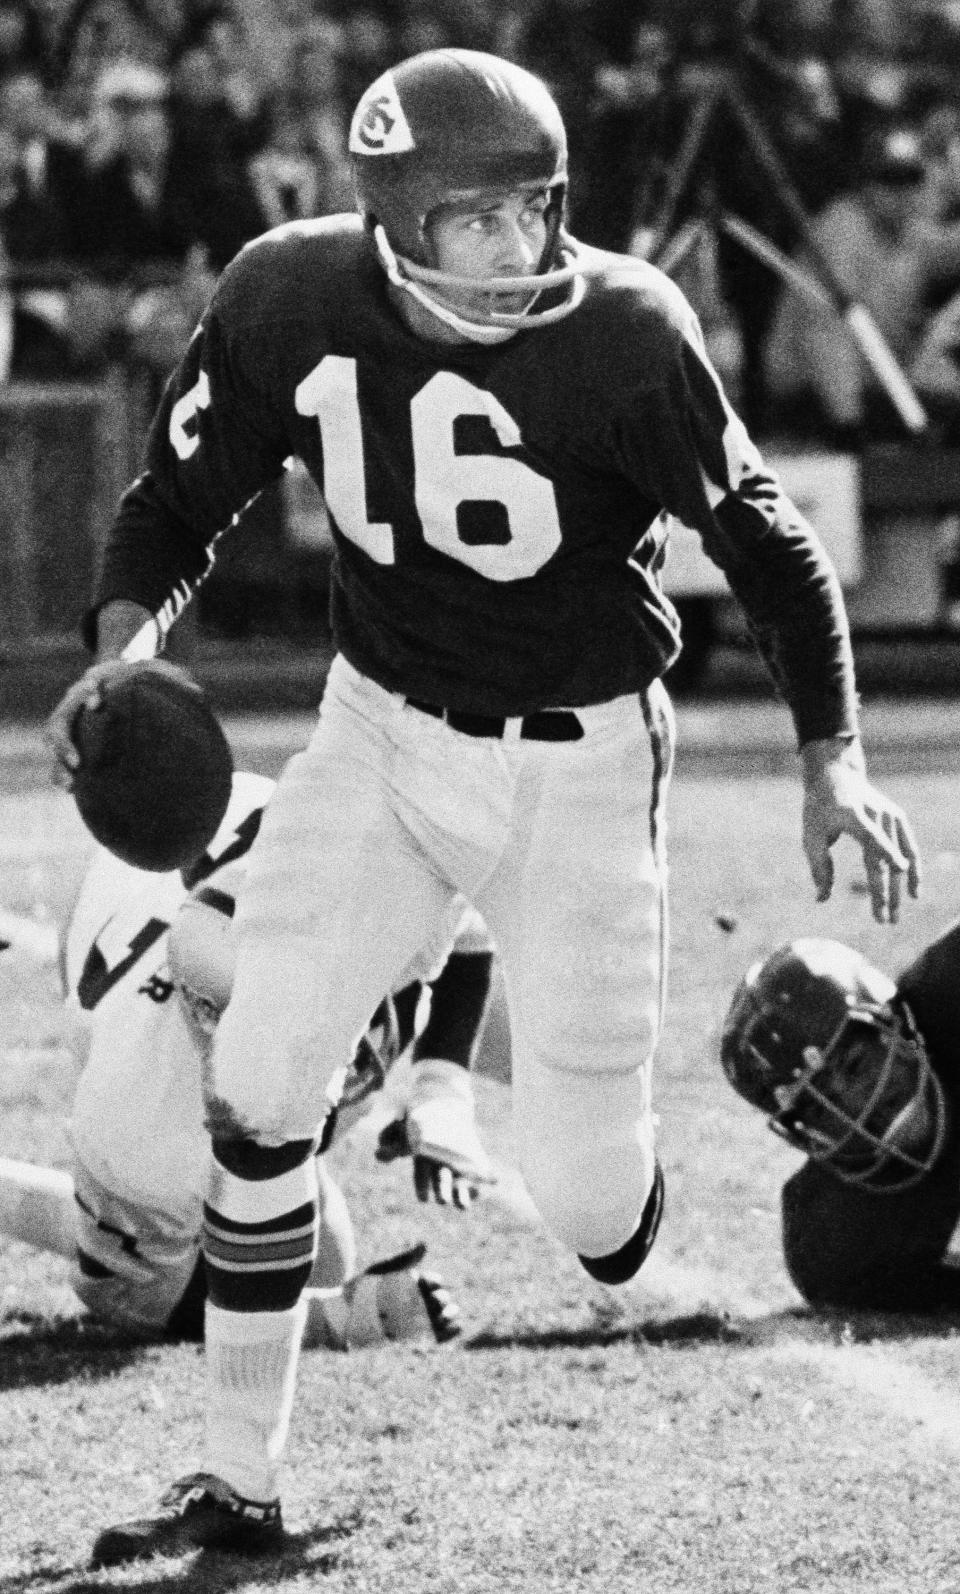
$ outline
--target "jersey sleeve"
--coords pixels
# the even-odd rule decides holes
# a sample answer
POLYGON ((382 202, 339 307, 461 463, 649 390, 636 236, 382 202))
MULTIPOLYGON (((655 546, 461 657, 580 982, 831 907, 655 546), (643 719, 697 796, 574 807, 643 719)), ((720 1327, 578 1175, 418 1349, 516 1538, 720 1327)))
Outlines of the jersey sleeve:
POLYGON ((85 639, 92 644, 96 611, 110 600, 122 598, 139 603, 157 617, 164 633, 212 566, 214 543, 268 484, 279 476, 289 452, 279 411, 269 391, 270 349, 262 318, 251 305, 250 276, 243 255, 227 270, 179 365, 167 385, 148 433, 145 468, 124 494, 108 538, 93 605, 84 622, 85 639))
POLYGON ((837 576, 821 542, 785 494, 729 403, 705 352, 700 326, 689 307, 676 321, 672 356, 664 361, 655 387, 640 400, 644 414, 627 422, 633 448, 642 451, 636 465, 667 513, 699 533, 706 553, 723 572, 744 613, 751 634, 793 718, 799 743, 857 731, 856 693, 848 623, 837 576))

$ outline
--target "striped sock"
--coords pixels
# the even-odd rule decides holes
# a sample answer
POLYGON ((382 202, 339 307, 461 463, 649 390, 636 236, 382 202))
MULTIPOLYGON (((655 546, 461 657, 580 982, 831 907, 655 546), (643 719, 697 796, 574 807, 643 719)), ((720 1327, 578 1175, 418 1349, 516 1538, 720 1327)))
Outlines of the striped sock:
POLYGON ((281 1460, 293 1403, 297 1363, 306 1313, 301 1295, 311 1271, 317 1247, 318 1219, 317 1174, 311 1144, 266 1149, 249 1142, 224 1152, 244 1174, 229 1169, 217 1154, 212 1160, 203 1217, 203 1247, 209 1294, 205 1317, 207 1392, 207 1466, 247 1498, 262 1502, 277 1498, 281 1460))
POLYGON ((309 1152, 297 1165, 273 1177, 247 1178, 230 1171, 214 1156, 203 1213, 203 1247, 210 1297, 216 1306, 235 1312, 281 1311, 295 1305, 309 1276, 316 1253, 319 1223, 317 1175, 313 1157, 309 1152))

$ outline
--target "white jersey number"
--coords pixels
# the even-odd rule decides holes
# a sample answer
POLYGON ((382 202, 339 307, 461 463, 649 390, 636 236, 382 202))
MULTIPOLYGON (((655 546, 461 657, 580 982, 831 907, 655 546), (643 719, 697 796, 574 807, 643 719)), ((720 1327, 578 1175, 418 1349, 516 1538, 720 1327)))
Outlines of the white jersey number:
MULTIPOLYGON (((518 447, 522 440, 515 421, 492 394, 447 371, 433 376, 411 403, 415 501, 426 543, 493 580, 506 582, 529 577, 542 567, 561 544, 561 532, 554 491, 549 481, 519 460, 494 454, 456 453, 455 425, 463 416, 485 416, 503 447, 518 447), (494 503, 504 510, 507 534, 501 542, 467 542, 461 533, 457 511, 465 503, 494 503)), ((362 427, 357 391, 357 367, 354 358, 327 355, 295 391, 297 413, 318 418, 325 460, 325 496, 330 511, 343 533, 379 564, 395 563, 393 528, 389 523, 368 521, 362 427)))
POLYGON ((199 411, 210 407, 211 397, 208 377, 202 370, 195 385, 178 400, 171 410, 169 426, 169 435, 171 443, 180 460, 185 461, 193 455, 199 446, 199 435, 194 424, 199 411))

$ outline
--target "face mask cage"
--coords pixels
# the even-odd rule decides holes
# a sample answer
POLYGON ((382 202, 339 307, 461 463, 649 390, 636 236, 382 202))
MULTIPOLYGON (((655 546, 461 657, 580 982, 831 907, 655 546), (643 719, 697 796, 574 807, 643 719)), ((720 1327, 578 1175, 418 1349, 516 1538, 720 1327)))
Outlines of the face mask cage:
POLYGON ((569 315, 583 301, 588 271, 573 240, 562 245, 562 265, 535 275, 480 279, 461 277, 418 264, 393 252, 382 226, 377 226, 373 235, 390 283, 411 295, 433 315, 475 341, 500 341, 520 330, 549 325, 569 315), (501 309, 498 301, 521 293, 530 295, 527 304, 516 310, 501 309), (534 307, 545 293, 553 294, 559 289, 564 293, 561 301, 539 311, 534 307), (435 295, 463 296, 465 303, 459 310, 435 295))
MULTIPOLYGON (((865 1004, 851 1007, 826 1045, 801 1047, 802 1064, 792 1078, 766 1084, 777 1105, 768 1118, 769 1127, 811 1158, 830 1167, 837 1177, 848 1183, 894 1190, 907 1188, 919 1181, 938 1161, 946 1136, 947 1110, 942 1085, 930 1065, 924 1044, 906 1004, 896 1009, 865 1004)), ((757 1070, 770 1074, 770 1017, 761 1010, 743 1032, 743 1048, 757 1070)), ((782 1039, 776 1035, 777 1049, 782 1049, 782 1039)))
MULTIPOLYGON (((417 247, 394 247, 382 222, 373 223, 373 238, 381 262, 392 284, 415 298, 431 314, 473 341, 497 343, 524 329, 547 326, 569 315, 582 302, 586 289, 586 277, 600 268, 587 262, 581 247, 562 230, 565 182, 556 180, 549 184, 548 234, 536 273, 483 279, 456 275, 437 269, 429 224, 442 205, 479 201, 510 191, 505 186, 451 189, 417 221, 417 247), (508 307, 505 302, 521 294, 527 296, 523 305, 508 307)), ((538 180, 527 178, 528 185, 538 180)))

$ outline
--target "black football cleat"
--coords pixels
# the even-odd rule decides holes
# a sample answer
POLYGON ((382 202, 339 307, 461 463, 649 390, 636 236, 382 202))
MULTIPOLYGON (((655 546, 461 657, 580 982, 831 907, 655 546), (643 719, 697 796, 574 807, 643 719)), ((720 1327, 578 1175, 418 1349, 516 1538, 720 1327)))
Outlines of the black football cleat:
POLYGON ((258 1555, 277 1550, 285 1537, 279 1499, 263 1504, 246 1500, 219 1477, 204 1472, 178 1479, 162 1497, 157 1515, 124 1522, 100 1532, 91 1555, 92 1567, 112 1566, 160 1554, 181 1555, 198 1550, 220 1550, 228 1553, 258 1555))

